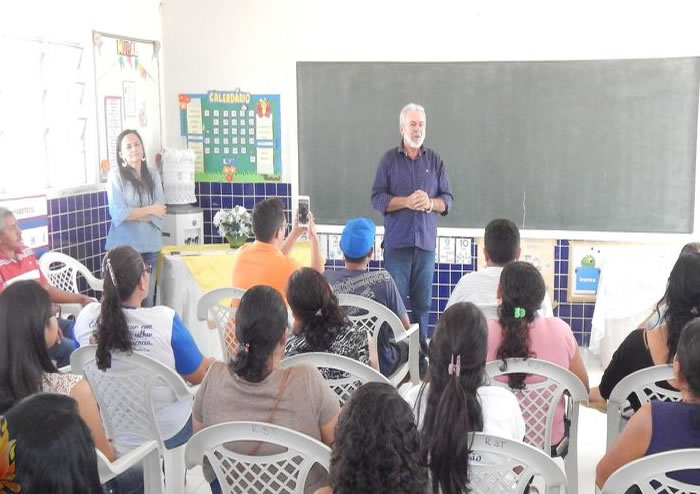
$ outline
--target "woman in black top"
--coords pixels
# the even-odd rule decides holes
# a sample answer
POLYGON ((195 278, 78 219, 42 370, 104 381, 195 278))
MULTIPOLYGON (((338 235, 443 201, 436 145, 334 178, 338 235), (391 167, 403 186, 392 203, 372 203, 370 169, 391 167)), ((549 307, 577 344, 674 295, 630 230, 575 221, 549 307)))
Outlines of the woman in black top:
MULTIPOLYGON (((642 328, 632 331, 618 347, 604 373, 599 387, 591 390, 588 401, 593 405, 603 408, 613 389, 623 378, 636 371, 656 365, 671 363, 675 355, 681 331, 687 322, 700 314, 700 252, 690 252, 679 256, 670 274, 665 294, 666 310, 660 324, 651 330, 642 328)), ((641 407, 636 397, 631 397, 630 404, 635 411, 641 407)))

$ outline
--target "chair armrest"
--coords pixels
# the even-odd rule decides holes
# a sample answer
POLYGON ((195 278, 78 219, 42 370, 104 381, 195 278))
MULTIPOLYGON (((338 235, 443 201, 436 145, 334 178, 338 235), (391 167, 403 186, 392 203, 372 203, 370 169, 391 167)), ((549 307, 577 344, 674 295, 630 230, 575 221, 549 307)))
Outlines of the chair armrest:
POLYGON ((159 461, 159 453, 157 441, 152 440, 144 443, 120 457, 111 463, 99 450, 96 450, 98 458, 98 470, 101 483, 105 483, 119 475, 140 462, 150 454, 155 455, 156 461, 159 461))
POLYGON ((71 373, 72 368, 70 364, 59 368, 58 367, 58 372, 61 374, 67 374, 71 373))
POLYGON ((82 305, 78 303, 61 303, 63 304, 58 304, 61 308, 61 313, 62 317, 67 317, 65 316, 72 315, 77 317, 82 309, 82 305))
POLYGON ((419 363, 420 349, 419 326, 416 322, 408 327, 395 341, 402 341, 407 340, 409 345, 409 353, 408 357, 409 371, 410 378, 413 384, 417 384, 420 383, 420 367, 419 363))

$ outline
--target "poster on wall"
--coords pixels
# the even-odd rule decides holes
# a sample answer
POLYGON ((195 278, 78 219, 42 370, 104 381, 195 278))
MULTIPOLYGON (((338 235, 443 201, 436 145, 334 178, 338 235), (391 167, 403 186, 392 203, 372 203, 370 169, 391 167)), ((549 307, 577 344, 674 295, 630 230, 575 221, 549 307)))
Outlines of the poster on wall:
POLYGON ((117 166, 116 138, 123 129, 136 129, 143 140, 148 166, 156 167, 155 156, 161 150, 159 59, 160 43, 156 41, 140 40, 103 33, 94 31, 93 36, 93 47, 98 120, 97 121, 100 177, 104 182, 110 168, 117 166))
POLYGON ((601 264, 602 254, 601 245, 582 242, 571 242, 569 249, 569 269, 567 297, 569 302, 580 302, 595 301, 601 274, 601 264))
POLYGON ((47 199, 45 195, 35 196, 17 198, 0 201, 0 206, 9 209, 13 214, 22 232, 22 243, 27 246, 33 249, 37 255, 40 255, 48 249, 49 245, 48 232, 48 214, 47 199))
POLYGON ((178 99, 180 111, 181 133, 187 140, 187 146, 195 152, 195 180, 210 182, 254 182, 279 181, 281 176, 280 95, 254 94, 237 89, 232 91, 211 90, 204 94, 179 94, 178 99))

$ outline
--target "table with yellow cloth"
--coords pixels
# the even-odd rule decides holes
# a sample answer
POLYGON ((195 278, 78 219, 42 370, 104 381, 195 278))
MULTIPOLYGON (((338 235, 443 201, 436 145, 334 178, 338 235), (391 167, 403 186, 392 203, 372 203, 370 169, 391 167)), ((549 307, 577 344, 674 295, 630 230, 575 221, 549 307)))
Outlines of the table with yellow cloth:
MULTIPOLYGON (((158 303, 173 308, 180 316, 203 354, 221 359, 222 355, 217 333, 209 328, 206 321, 198 321, 197 316, 197 304, 202 295, 213 289, 232 286, 233 258, 237 250, 229 248, 227 244, 213 244, 211 245, 185 246, 166 246, 162 248, 157 271, 158 293, 158 303)), ((294 245, 290 255, 305 266, 311 266, 311 251, 309 242, 297 241, 294 245)))

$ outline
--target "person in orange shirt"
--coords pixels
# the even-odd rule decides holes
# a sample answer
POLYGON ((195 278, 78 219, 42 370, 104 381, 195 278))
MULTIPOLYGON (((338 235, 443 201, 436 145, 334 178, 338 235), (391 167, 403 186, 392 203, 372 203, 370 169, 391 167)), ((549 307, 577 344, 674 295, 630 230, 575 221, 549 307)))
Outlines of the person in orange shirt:
POLYGON ((286 299, 286 285, 291 274, 302 266, 299 262, 288 255, 292 247, 302 233, 308 230, 308 235, 311 246, 311 267, 321 273, 324 271, 325 260, 322 256, 313 218, 313 214, 309 213, 309 226, 300 226, 296 218, 289 236, 285 237, 286 223, 283 202, 275 196, 258 203, 253 210, 252 218, 255 242, 246 244, 236 253, 233 265, 232 287, 247 289, 256 285, 267 285, 273 287, 286 299))

